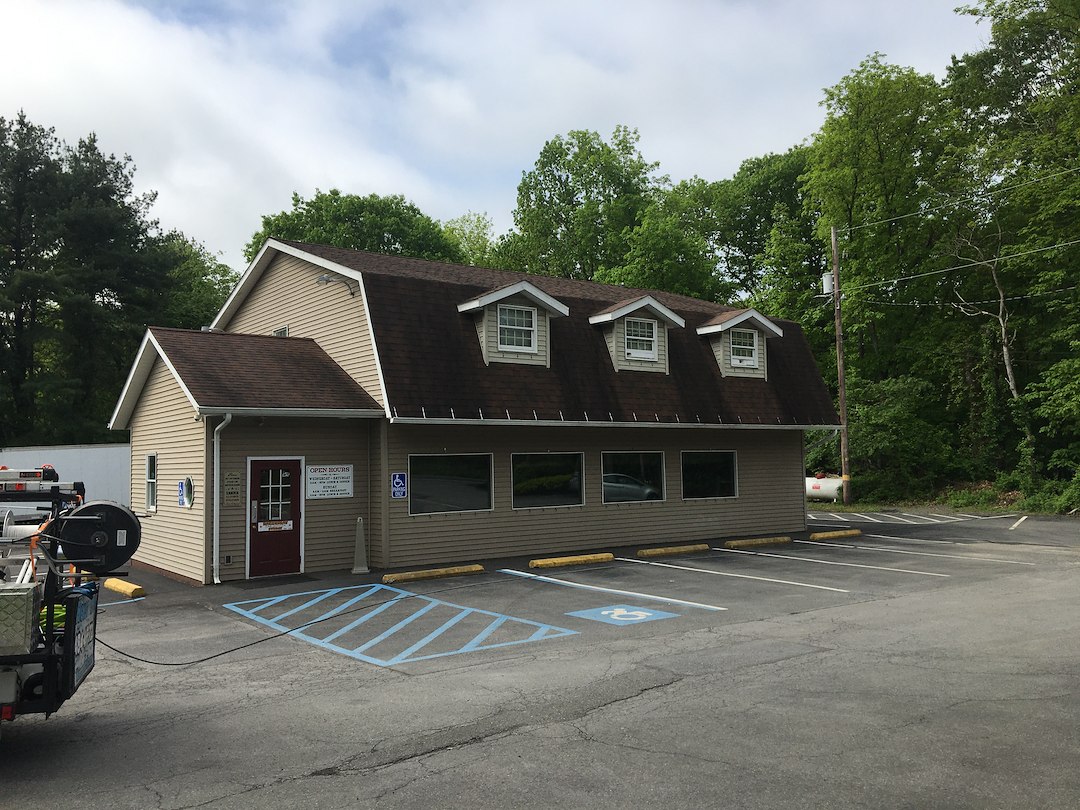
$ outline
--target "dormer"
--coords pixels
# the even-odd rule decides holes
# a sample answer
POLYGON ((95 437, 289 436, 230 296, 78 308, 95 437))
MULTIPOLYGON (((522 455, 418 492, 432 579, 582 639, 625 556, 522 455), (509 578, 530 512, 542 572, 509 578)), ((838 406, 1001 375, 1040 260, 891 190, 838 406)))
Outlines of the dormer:
POLYGON ((715 358, 723 376, 735 376, 767 379, 767 339, 773 337, 783 337, 783 331, 762 314, 751 308, 720 313, 696 329, 697 334, 708 338, 715 358))
POLYGON ((526 280, 490 291, 458 306, 458 311, 473 316, 485 364, 500 362, 550 366, 549 326, 551 318, 568 316, 569 308, 526 280))
POLYGON ((667 328, 684 328, 685 320, 649 294, 617 303, 589 318, 590 324, 602 327, 615 371, 631 370, 669 373, 667 328))

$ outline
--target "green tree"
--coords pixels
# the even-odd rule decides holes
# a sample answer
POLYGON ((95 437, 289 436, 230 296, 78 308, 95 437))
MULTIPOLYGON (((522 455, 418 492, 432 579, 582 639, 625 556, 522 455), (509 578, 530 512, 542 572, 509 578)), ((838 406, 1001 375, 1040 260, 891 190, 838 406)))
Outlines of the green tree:
POLYGON ((154 243, 152 255, 167 276, 169 293, 164 299, 159 317, 162 324, 180 328, 197 329, 211 322, 224 303, 238 278, 237 273, 214 256, 205 246, 177 231, 172 231, 157 238, 154 243))
POLYGON ((245 248, 245 257, 251 261, 267 239, 273 237, 328 245, 345 248, 459 263, 464 260, 464 253, 458 243, 448 235, 438 223, 400 195, 381 196, 376 194, 362 196, 343 194, 336 188, 326 192, 317 191, 309 201, 294 192, 292 199, 292 210, 262 216, 262 226, 252 237, 245 248))
POLYGON ((104 426, 145 325, 150 321, 167 283, 149 257, 149 233, 154 224, 147 218, 153 195, 134 195, 131 160, 103 154, 92 134, 71 148, 57 140, 52 130, 33 124, 21 113, 15 120, 0 120, 0 406, 4 411, 0 442, 92 441, 108 437, 104 426))
POLYGON ((473 266, 498 267, 496 252, 497 243, 494 234, 492 219, 485 213, 468 212, 443 223, 443 229, 448 239, 459 246, 465 263, 473 266))
POLYGON ((501 263, 531 273, 592 280, 600 270, 619 267, 625 263, 634 227, 641 225, 644 213, 668 179, 653 176, 658 164, 646 162, 638 149, 638 131, 618 125, 609 144, 593 131, 576 130, 545 142, 533 169, 524 173, 518 189, 514 218, 516 230, 503 239, 498 248, 501 263))

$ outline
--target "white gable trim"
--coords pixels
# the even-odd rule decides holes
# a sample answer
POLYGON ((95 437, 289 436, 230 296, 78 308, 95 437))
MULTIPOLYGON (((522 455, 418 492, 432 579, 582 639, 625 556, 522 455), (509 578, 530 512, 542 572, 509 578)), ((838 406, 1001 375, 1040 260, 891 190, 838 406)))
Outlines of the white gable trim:
POLYGON ((179 386, 195 412, 199 413, 199 405, 151 332, 147 330, 108 426, 112 430, 123 430, 129 427, 131 417, 152 369, 155 359, 160 357, 179 386))
POLYGON ((210 326, 215 329, 222 329, 234 315, 256 284, 263 273, 276 256, 281 253, 298 258, 362 284, 362 276, 360 272, 273 239, 269 239, 242 275, 219 312, 215 317, 210 326))
POLYGON ((386 386, 365 286, 361 272, 273 239, 268 239, 235 286, 227 300, 211 324, 211 329, 222 329, 222 325, 230 321, 257 283, 262 274, 278 254, 288 255, 355 281, 360 292, 366 318, 382 399, 385 404, 385 417, 390 417, 386 386))
POLYGON ((497 302, 516 295, 523 295, 548 311, 551 315, 564 316, 569 315, 569 308, 531 283, 523 280, 515 284, 492 291, 476 298, 458 305, 457 310, 462 313, 470 313, 480 311, 490 304, 497 302))
POLYGON ((743 326, 752 326, 763 332, 768 336, 783 337, 783 330, 753 308, 746 310, 737 316, 731 318, 719 324, 701 326, 695 330, 698 335, 705 335, 721 333, 732 328, 743 326))
POLYGON ((594 325, 612 322, 642 309, 647 309, 658 318, 664 321, 669 325, 681 328, 685 327, 685 320, 677 314, 650 295, 646 295, 612 311, 589 317, 589 323, 594 325))

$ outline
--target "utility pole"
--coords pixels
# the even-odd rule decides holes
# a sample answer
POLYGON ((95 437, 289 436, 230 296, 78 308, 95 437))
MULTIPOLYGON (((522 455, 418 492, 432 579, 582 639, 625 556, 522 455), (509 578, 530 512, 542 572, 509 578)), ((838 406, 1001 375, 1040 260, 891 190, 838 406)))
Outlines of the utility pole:
POLYGON ((852 501, 850 478, 845 370, 841 310, 840 275, 837 233, 836 226, 831 226, 832 265, 833 283, 832 287, 834 310, 838 381, 838 391, 840 426, 841 462, 843 501, 845 505, 850 505, 852 501))

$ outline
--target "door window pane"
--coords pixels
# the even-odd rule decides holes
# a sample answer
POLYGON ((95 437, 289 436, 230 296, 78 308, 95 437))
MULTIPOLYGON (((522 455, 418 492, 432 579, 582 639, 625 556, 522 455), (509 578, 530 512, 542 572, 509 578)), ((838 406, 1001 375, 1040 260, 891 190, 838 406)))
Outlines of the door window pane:
POLYGON ((491 510, 492 506, 492 463, 490 455, 434 455, 430 456, 409 456, 410 515, 446 512, 491 510))
POLYGON ((603 484, 603 503, 631 502, 653 500, 664 500, 664 469, 662 452, 613 452, 602 454, 603 484))
POLYGON ((533 454, 512 454, 513 504, 514 509, 558 506, 579 505, 583 503, 582 473, 583 467, 583 458, 581 453, 537 453, 533 454))
POLYGON ((258 512, 258 521, 267 521, 288 520, 292 519, 292 486, 290 470, 279 468, 263 469, 260 474, 260 490, 258 512))
POLYGON ((737 495, 736 455, 734 451, 683 451, 682 458, 683 499, 691 499, 733 497, 737 495))

